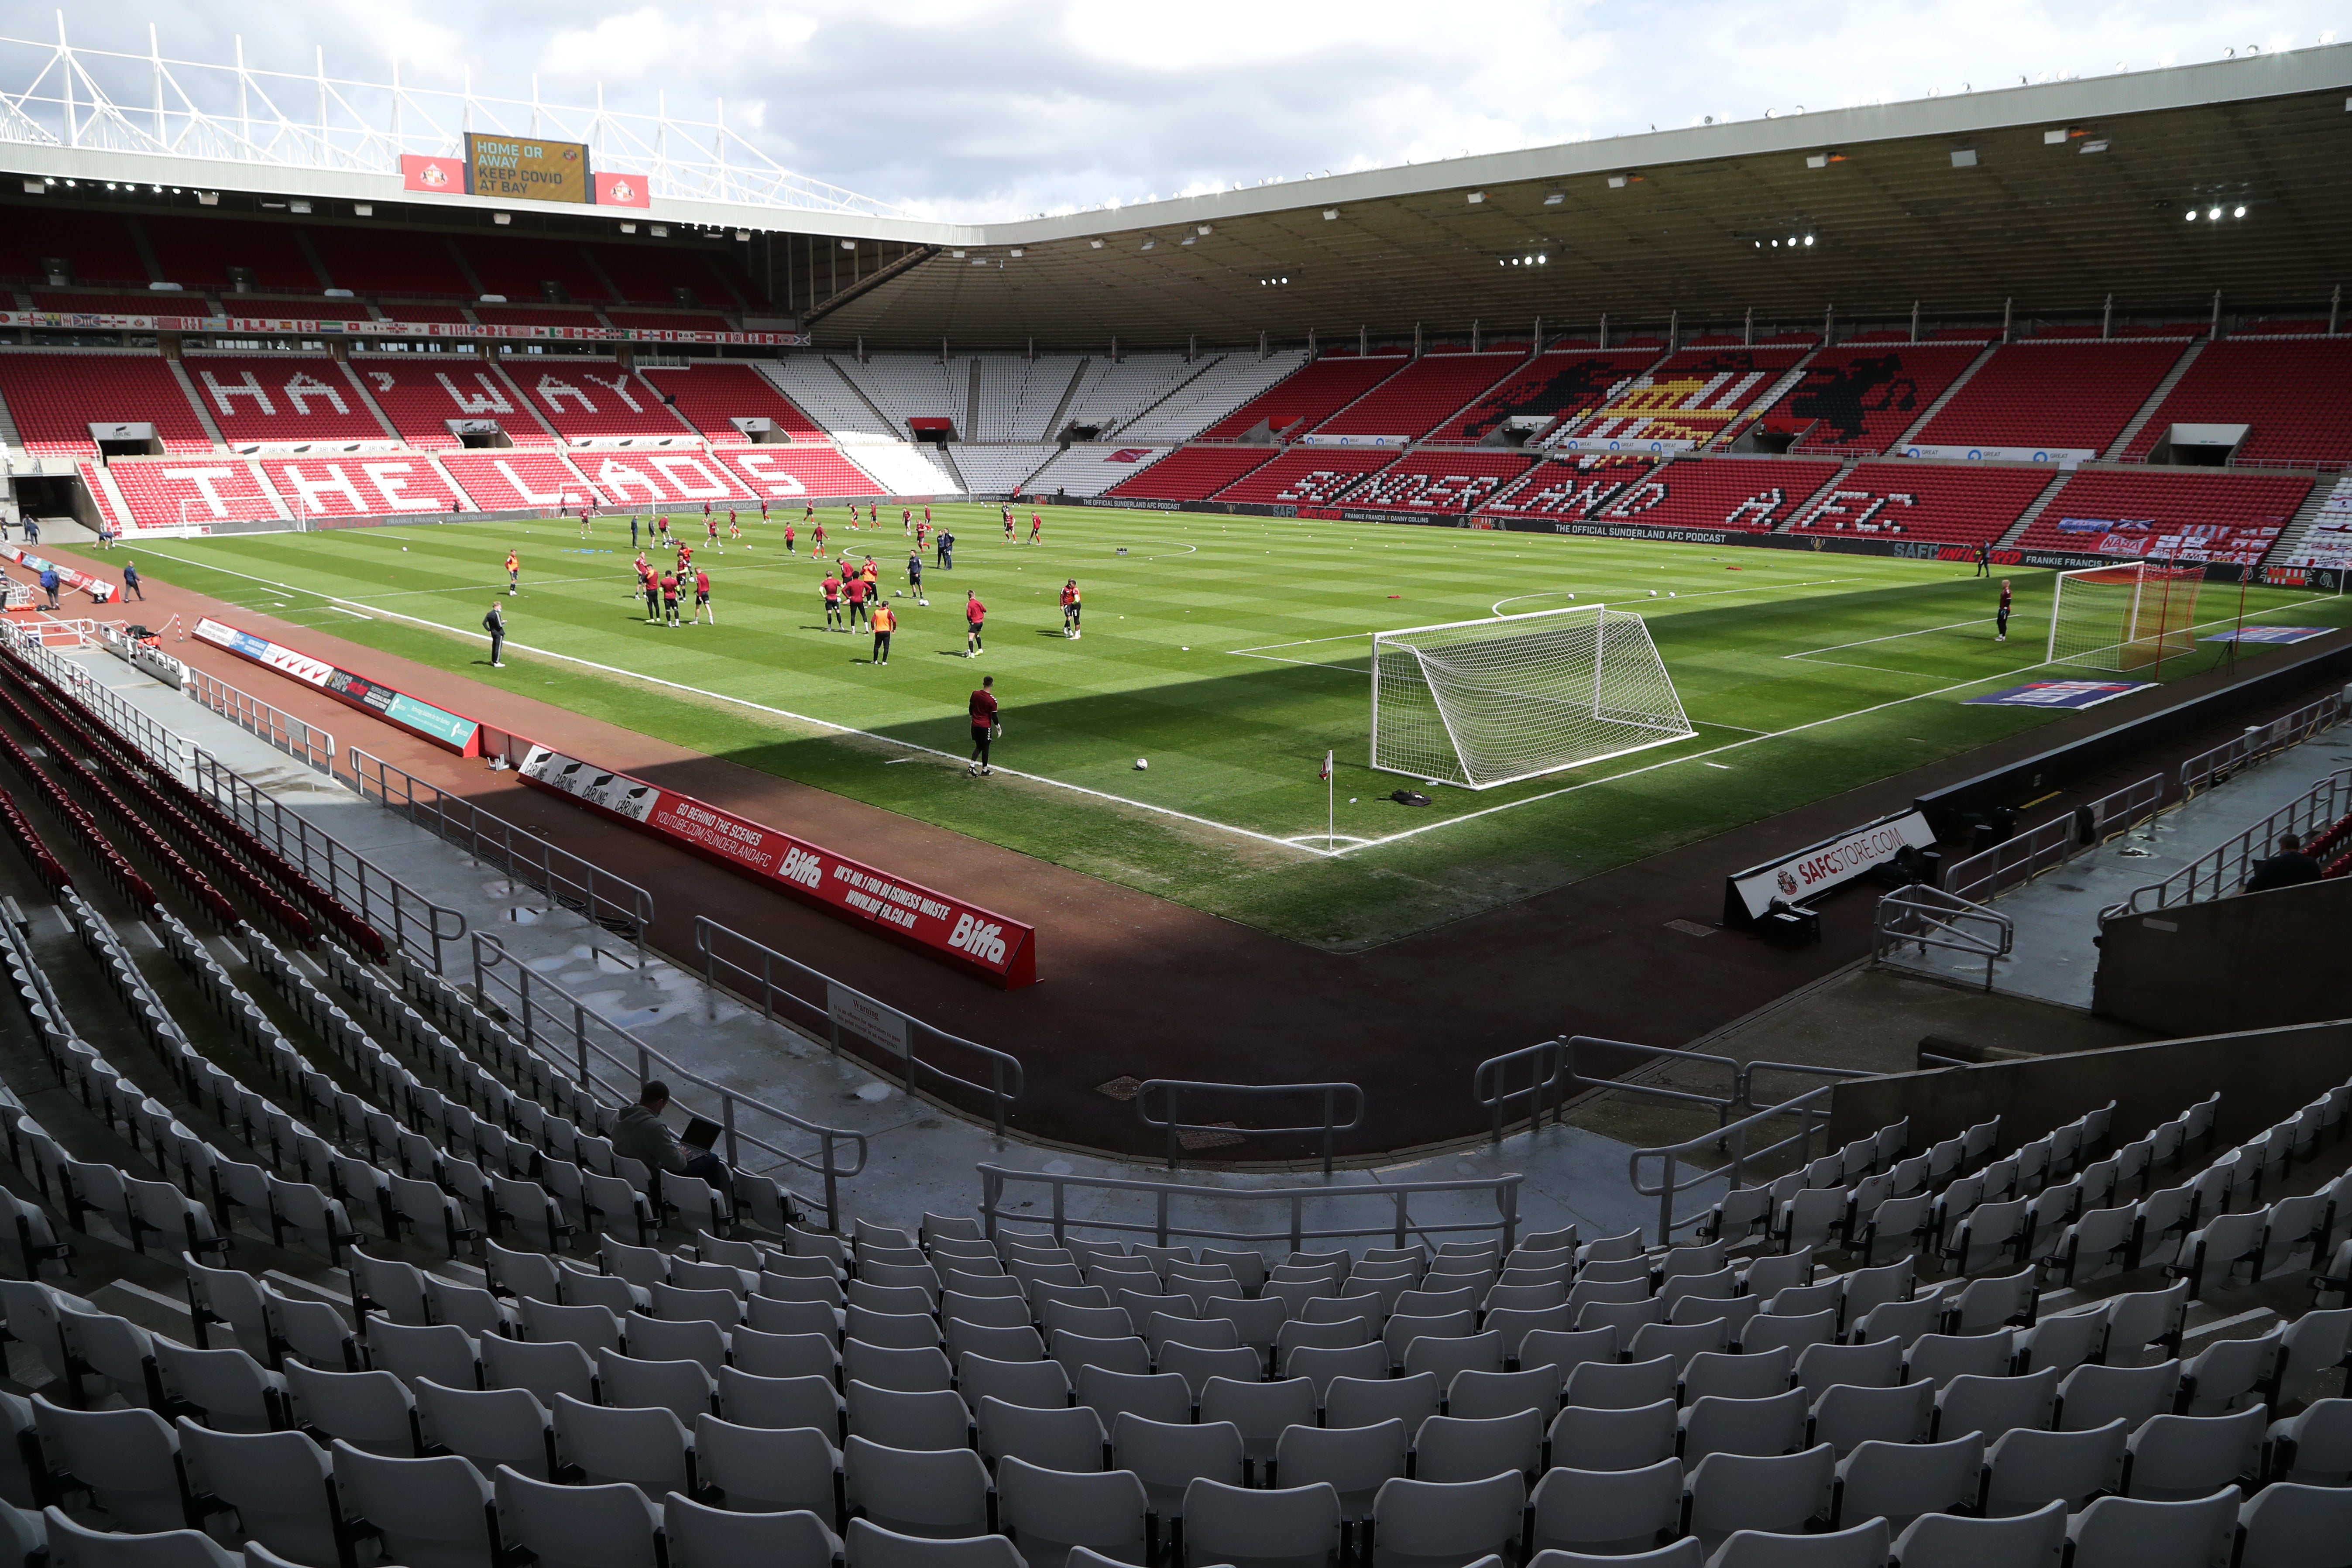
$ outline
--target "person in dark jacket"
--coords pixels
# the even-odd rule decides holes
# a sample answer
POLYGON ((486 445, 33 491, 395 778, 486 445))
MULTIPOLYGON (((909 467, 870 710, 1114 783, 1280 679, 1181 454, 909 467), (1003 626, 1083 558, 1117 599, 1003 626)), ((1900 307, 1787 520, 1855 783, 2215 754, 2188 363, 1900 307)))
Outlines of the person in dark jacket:
POLYGON ((643 1087, 639 1101, 619 1113, 611 1137, 615 1154, 641 1161, 650 1172, 672 1172, 697 1177, 725 1194, 731 1192, 726 1164, 714 1152, 685 1147, 662 1119, 671 1096, 661 1080, 648 1080, 643 1087))
POLYGON ((2248 893, 2321 880, 2323 869, 2317 860, 2303 851, 2299 836, 2290 832, 2278 840, 2278 853, 2260 862, 2242 890, 2248 893))

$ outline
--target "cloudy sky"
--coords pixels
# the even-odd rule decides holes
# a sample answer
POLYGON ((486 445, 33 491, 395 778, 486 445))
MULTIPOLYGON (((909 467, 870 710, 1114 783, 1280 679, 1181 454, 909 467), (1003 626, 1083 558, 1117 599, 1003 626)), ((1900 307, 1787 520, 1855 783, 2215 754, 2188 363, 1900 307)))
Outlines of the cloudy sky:
MULTIPOLYGON (((2334 41, 2346 13, 2325 0, 2277 0, 2259 7, 2169 0, 2062 6, 1993 0, 1903 5, 1847 0, 1686 0, 1666 5, 1555 3, 1490 8, 1374 0, 1192 0, 1157 5, 1125 0, 707 0, 670 6, 625 0, 79 0, 66 11, 76 44, 145 53, 151 22, 168 58, 227 60, 240 33, 251 64, 309 73, 321 47, 330 76, 383 81, 397 54, 404 84, 456 89, 469 67, 476 92, 528 99, 533 75, 546 101, 591 103, 601 82, 608 107, 650 109, 663 90, 674 115, 709 118, 723 99, 728 122, 783 166, 935 217, 994 218, 1532 145, 1734 118, 2152 68, 2334 41)), ((0 3, 0 29, 16 39, 54 35, 50 5, 0 3)), ((0 62, 8 88, 28 51, 12 48, 0 62)))

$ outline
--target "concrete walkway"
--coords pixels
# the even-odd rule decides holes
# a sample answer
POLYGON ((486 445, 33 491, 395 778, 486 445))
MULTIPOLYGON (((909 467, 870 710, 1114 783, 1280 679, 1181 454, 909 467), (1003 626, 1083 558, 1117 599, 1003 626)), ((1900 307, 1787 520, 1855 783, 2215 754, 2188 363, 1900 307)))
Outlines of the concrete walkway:
MULTIPOLYGON (((2253 767, 2112 842, 2079 856, 1995 901, 1994 907, 2015 921, 2014 952, 1995 965, 1995 989, 2087 1008, 2093 999, 2099 911, 2128 900, 2136 889, 2158 883, 2299 797, 2316 782, 2352 763, 2352 725, 2341 725, 2253 767)), ((1896 954, 1891 961, 1907 968, 1982 983, 1983 961, 1932 949, 1924 958, 1916 952, 1896 954)))
MULTIPOLYGON (((112 692, 208 753, 420 894, 464 915, 469 932, 488 932, 532 972, 646 1047, 740 1094, 816 1122, 862 1133, 867 1142, 864 1173, 845 1184, 845 1214, 911 1227, 924 1213, 970 1214, 982 1197, 976 1167, 986 1163, 1039 1176, 1166 1182, 1158 1167, 996 1139, 989 1130, 880 1079, 821 1039, 767 1021, 701 979, 554 904, 102 651, 70 656, 112 692)), ((1517 1202, 1520 1234, 1573 1225, 1589 1239, 1655 1224, 1655 1199, 1643 1198, 1630 1185, 1630 1146, 1574 1126, 1383 1165, 1347 1170, 1302 1209, 1301 1224, 1365 1231, 1394 1222, 1396 1204, 1390 1188, 1417 1181, 1487 1181, 1509 1172, 1525 1175, 1517 1202)), ((1195 1237, 1218 1232, 1287 1237, 1292 1221, 1287 1200, 1253 1202, 1240 1194, 1276 1188, 1326 1188, 1320 1173, 1184 1173, 1174 1178, 1202 1195, 1171 1200, 1171 1221, 1195 1237)), ((1156 1195, 1081 1186, 1066 1190, 1062 1212, 1069 1222, 1155 1225, 1156 1195)), ((1443 1241, 1420 1227, 1491 1224, 1497 1215, 1491 1190, 1422 1194, 1409 1208, 1410 1232, 1443 1241)), ((1013 1182, 1004 1203, 1045 1224, 1055 1211, 1053 1184, 1013 1182)), ((443 971, 463 985, 473 981, 470 938, 446 945, 443 971)), ((805 1171, 775 1170, 778 1178, 807 1195, 820 1189, 805 1171)))

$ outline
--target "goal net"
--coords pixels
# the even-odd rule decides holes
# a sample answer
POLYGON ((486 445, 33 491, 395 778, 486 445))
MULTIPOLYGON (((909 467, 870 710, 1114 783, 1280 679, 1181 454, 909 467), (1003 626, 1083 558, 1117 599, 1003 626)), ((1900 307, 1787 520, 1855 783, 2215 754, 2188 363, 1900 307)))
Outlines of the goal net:
POLYGON ((2148 668, 2192 648, 2196 597, 2203 577, 2203 566, 2136 562, 2063 572, 2057 576, 2049 637, 2048 661, 2115 672, 2148 668))
POLYGON ((1642 616, 1593 605, 1380 633, 1373 638, 1372 767, 1480 790, 1685 739, 1695 733, 1642 616))

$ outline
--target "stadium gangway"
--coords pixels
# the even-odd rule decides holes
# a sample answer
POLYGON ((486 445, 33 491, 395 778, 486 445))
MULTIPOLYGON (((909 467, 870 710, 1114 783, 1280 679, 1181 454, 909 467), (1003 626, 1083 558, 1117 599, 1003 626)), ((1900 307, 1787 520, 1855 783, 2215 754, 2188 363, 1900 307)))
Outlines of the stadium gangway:
POLYGON ((1944 891, 1979 904, 2021 887, 2111 837, 2158 815, 2162 808, 2166 780, 2160 773, 2068 812, 1948 867, 1941 880, 1944 891))
POLYGON ((186 697, 288 755, 333 778, 336 737, 193 666, 185 666, 183 689, 186 697))
POLYGON ((436 973, 444 971, 444 945, 465 937, 468 927, 462 912, 433 901, 232 770, 200 746, 191 753, 192 786, 215 803, 243 828, 263 841, 384 935, 404 953, 428 952, 436 973))
MULTIPOLYGON (((717 1120, 724 1133, 723 1157, 730 1167, 750 1170, 740 1156, 746 1144, 793 1168, 822 1177, 827 1229, 843 1229, 839 1182, 861 1174, 868 1162, 866 1133, 814 1122, 718 1083, 647 1044, 628 1028, 598 1016, 587 1003, 513 956, 495 936, 478 931, 471 934, 472 976, 476 997, 535 1054, 573 1075, 577 1082, 618 1106, 635 1103, 646 1082, 661 1076, 683 1108, 699 1111, 679 1085, 691 1086, 717 1103, 717 1120), (817 1160, 769 1139, 783 1133, 772 1128, 765 1137, 740 1125, 746 1114, 814 1137, 822 1152, 817 1160), (845 1144, 855 1152, 855 1163, 844 1165, 837 1157, 845 1144)), ((792 1194, 805 1207, 820 1206, 800 1193, 792 1194)))
POLYGON ((352 785, 359 794, 516 879, 525 881, 604 930, 630 936, 638 965, 647 961, 646 933, 655 917, 654 899, 648 890, 354 746, 346 749, 352 785))
POLYGON ((2179 783, 2183 801, 2225 780, 2240 770, 2312 739, 2347 718, 2347 696, 2352 696, 2349 687, 2263 725, 2248 726, 2242 734, 2221 746, 2185 760, 2179 768, 2179 783))
POLYGON ((1504 1137, 1506 1103, 1524 1096, 1529 1100, 1528 1128, 1530 1133, 1540 1131, 1548 1106, 1554 1124, 1559 1124, 1576 1079, 1569 1066, 1568 1041, 1558 1037, 1485 1060, 1473 1072, 1473 1100, 1491 1113, 1491 1141, 1499 1146, 1504 1137), (1525 1088, 1509 1088, 1512 1069, 1523 1064, 1528 1068, 1528 1081, 1525 1088))
MULTIPOLYGON (((1827 1127, 1835 1084, 1823 1084, 1780 1103, 1759 1110, 1713 1132, 1673 1145, 1637 1149, 1628 1156, 1629 1180, 1637 1194, 1660 1199, 1657 1243, 1664 1246, 1677 1230, 1697 1224, 1711 1211, 1707 1207, 1677 1220, 1673 1214, 1674 1200, 1681 1194, 1717 1181, 1726 1182, 1726 1192, 1747 1184, 1748 1167, 1794 1147, 1793 1165, 1801 1166, 1810 1160, 1813 1133, 1827 1127), (1748 1146, 1749 1132, 1776 1118, 1791 1116, 1798 1120, 1797 1131, 1755 1149, 1748 1146), (1700 1167, 1689 1179, 1677 1179, 1680 1167, 1693 1156, 1719 1149, 1728 1152, 1728 1163, 1716 1168, 1700 1167), (1642 1164, 1650 1159, 1663 1162, 1656 1184, 1644 1184, 1642 1164)), ((1855 1072, 1843 1076, 1869 1077, 1875 1075, 1855 1072)))
POLYGON ((1024 1077, 1021 1062, 1012 1055, 944 1031, 705 916, 695 917, 695 951, 702 956, 705 985, 757 1004, 766 1021, 808 1033, 820 1031, 835 1056, 842 1054, 844 1030, 898 1053, 902 1087, 910 1094, 930 1099, 917 1079, 919 1073, 986 1096, 997 1138, 1005 1137, 1007 1107, 1024 1093, 1024 1077), (959 1076, 920 1053, 918 1042, 976 1055, 990 1072, 988 1083, 959 1076), (822 1001, 779 983, 795 977, 823 988, 822 1001), (740 960, 720 953, 723 942, 747 950, 740 960))
POLYGON ((1179 1171, 1185 1134, 1239 1139, 1312 1134, 1320 1136, 1322 1175, 1332 1176, 1335 1132, 1355 1129, 1362 1124, 1365 1099, 1361 1086, 1349 1082, 1252 1085, 1156 1079, 1139 1083, 1133 1099, 1144 1125, 1166 1132, 1168 1167, 1179 1171), (1179 1114, 1180 1096, 1226 1096, 1249 1101, 1312 1096, 1321 1103, 1321 1121, 1292 1127, 1246 1128, 1228 1123, 1187 1122, 1179 1114), (1148 1105, 1154 1090, 1162 1093, 1167 1108, 1165 1119, 1154 1119, 1148 1105), (1341 1103, 1349 1105, 1349 1121, 1338 1121, 1341 1103))
POLYGON ((1401 1248, 1412 1236, 1496 1235, 1506 1256, 1516 1243, 1522 1173, 1509 1173, 1489 1178, 1256 1188, 1056 1173, 981 1163, 982 1194, 978 1211, 989 1240, 995 1240, 999 1220, 1021 1224, 1048 1223, 1058 1244, 1071 1228, 1150 1237, 1154 1246, 1170 1246, 1174 1238, 1252 1246, 1286 1242, 1295 1253, 1310 1242, 1383 1239, 1401 1248), (1410 1209, 1413 1196, 1481 1192, 1491 1194, 1496 1219, 1414 1220, 1410 1209), (1274 1206, 1285 1212, 1287 1225, 1273 1229, 1236 1229, 1210 1216, 1195 1223, 1172 1211, 1179 1201, 1249 1208, 1274 1206), (1040 1215, 1033 1205, 1007 1203, 1013 1188, 1041 1184, 1050 1189, 1050 1214, 1040 1215), (1114 1218, 1111 1207, 1123 1195, 1150 1202, 1149 1217, 1114 1218), (1085 1199, 1086 1218, 1071 1220, 1067 1197, 1075 1188, 1085 1199), (1350 1208, 1374 1211, 1356 1223, 1342 1223, 1350 1208))
POLYGON ((1877 907, 1874 932, 1873 960, 1883 962, 1889 952, 1915 943, 1923 956, 1930 947, 1982 958, 1985 964, 1985 990, 1992 990, 1996 963, 2012 951, 2015 926, 2009 917, 1948 891, 1920 884, 1884 895, 1877 907))
POLYGON ((1716 1111, 1717 1132, 1711 1139, 1719 1148, 1729 1148, 1728 1134, 1735 1112, 1755 1113, 1771 1108, 1757 1104, 1756 1085, 1759 1073, 1785 1072, 1806 1077, 1843 1079, 1875 1076, 1858 1069, 1759 1059, 1743 1062, 1729 1057, 1577 1035, 1565 1041, 1563 1052, 1567 1079, 1576 1091, 1614 1090, 1674 1102, 1707 1106, 1716 1111), (1633 1078, 1588 1074, 1581 1065, 1591 1051, 1635 1052, 1663 1062, 1691 1061, 1725 1069, 1728 1092, 1717 1095, 1674 1088, 1633 1078))
POLYGON ((105 727, 184 781, 189 780, 193 743, 160 723, 99 682, 89 671, 53 650, 53 643, 71 647, 103 647, 108 627, 100 622, 83 620, 0 625, 0 638, 12 652, 73 697, 105 727))
POLYGON ((2303 795, 2210 850, 2163 880, 2136 889, 2126 900, 2101 910, 2099 922, 2179 904, 2210 900, 2238 892, 2256 864, 2272 853, 2278 837, 2292 831, 2308 837, 2352 811, 2352 768, 2343 768, 2322 779, 2303 795))

